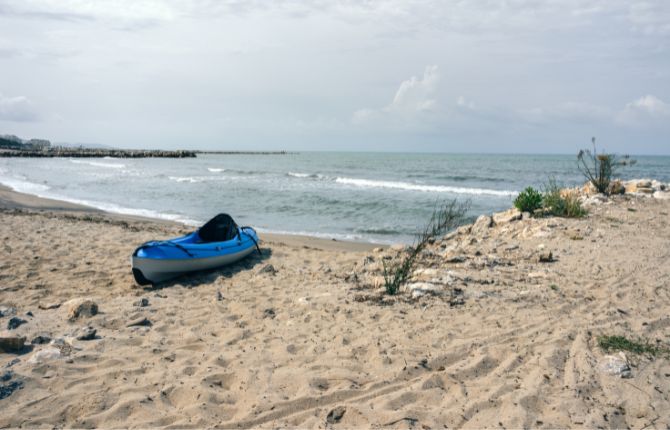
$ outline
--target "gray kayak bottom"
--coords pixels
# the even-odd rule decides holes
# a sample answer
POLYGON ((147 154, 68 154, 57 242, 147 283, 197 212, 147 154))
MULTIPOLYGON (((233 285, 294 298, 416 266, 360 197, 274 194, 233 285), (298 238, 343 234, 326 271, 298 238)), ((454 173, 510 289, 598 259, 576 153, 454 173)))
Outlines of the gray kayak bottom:
POLYGON ((133 274, 137 283, 141 285, 146 285, 166 281, 190 272, 212 269, 230 264, 239 261, 253 252, 256 249, 252 246, 236 253, 204 258, 178 259, 161 259, 143 258, 135 256, 131 256, 131 262, 133 274))

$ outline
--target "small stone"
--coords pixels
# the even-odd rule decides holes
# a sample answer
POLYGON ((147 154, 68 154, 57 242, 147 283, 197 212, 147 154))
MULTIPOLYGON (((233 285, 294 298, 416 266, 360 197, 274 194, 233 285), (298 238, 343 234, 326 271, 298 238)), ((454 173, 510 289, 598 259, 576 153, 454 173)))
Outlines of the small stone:
POLYGON ((86 327, 78 329, 75 335, 76 340, 85 341, 94 340, 96 337, 97 330, 96 329, 89 326, 86 327))
POLYGON ((61 358, 63 354, 60 348, 54 347, 48 347, 37 352, 33 354, 27 362, 30 364, 39 364, 48 361, 61 358))
POLYGON ((608 187, 608 191, 610 195, 614 195, 623 194, 626 192, 625 186, 622 182, 618 180, 613 180, 615 181, 611 181, 608 187))
POLYGON ((138 307, 145 307, 149 306, 149 299, 147 298, 142 298, 135 302, 135 306, 138 307))
POLYGON ((17 328, 23 324, 27 323, 27 321, 17 317, 12 317, 7 323, 7 327, 10 331, 17 328))
POLYGON ((454 256, 446 258, 445 261, 447 263, 462 263, 466 261, 467 259, 468 258, 464 255, 456 255, 458 256, 454 256))
POLYGON ((551 251, 547 251, 545 252, 541 252, 538 257, 538 261, 544 263, 554 262, 555 261, 553 255, 551 251))
POLYGON ((93 301, 89 299, 75 299, 68 302, 68 320, 72 321, 76 320, 81 317, 90 317, 96 315, 98 312, 98 305, 93 301))
POLYGON ((494 214, 493 217, 493 221, 496 225, 508 223, 522 219, 522 214, 517 208, 513 208, 506 211, 494 214))
POLYGON ((13 372, 10 370, 9 370, 2 372, 0 375, 0 382, 6 382, 10 380, 13 376, 13 372))
POLYGON ((4 385, 0 386, 0 400, 1 400, 13 394, 13 392, 19 389, 23 388, 23 382, 21 381, 12 381, 12 382, 6 385, 4 385))
POLYGON ((28 311, 27 313, 26 311, 26 316, 33 317, 34 317, 34 313, 33 315, 32 311, 28 311))
POLYGON ((273 308, 269 308, 264 310, 263 315, 264 318, 269 318, 274 319, 276 316, 276 312, 273 308))
POLYGON ((275 275, 277 272, 277 271, 273 266, 272 264, 266 264, 265 266, 260 269, 257 273, 260 274, 264 274, 266 273, 271 275, 275 275))
POLYGON ((321 378, 316 378, 310 381, 310 386, 315 389, 323 391, 327 391, 330 387, 330 385, 327 379, 321 378))
POLYGON ((405 289, 406 291, 410 292, 413 298, 417 298, 426 295, 433 295, 437 296, 445 294, 445 290, 446 286, 442 285, 425 282, 416 282, 405 285, 405 289))
POLYGON ((329 424, 333 424, 337 423, 341 420, 344 415, 346 411, 346 408, 342 406, 338 406, 329 412, 326 418, 326 422, 329 424))
POLYGON ((56 309, 60 307, 61 305, 61 303, 49 303, 47 304, 39 304, 38 307, 39 309, 44 310, 56 309))
POLYGON ((619 376, 623 378, 628 378, 632 377, 631 369, 628 363, 628 359, 623 352, 619 352, 618 354, 614 355, 607 355, 603 357, 600 361, 599 366, 600 371, 612 375, 619 376))
POLYGON ((150 326, 153 324, 145 317, 139 317, 129 322, 126 327, 145 326, 150 326))
POLYGON ((223 301, 224 299, 224 297, 222 293, 220 292, 222 291, 217 291, 216 296, 216 300, 219 301, 223 301))
POLYGON ((459 235, 463 235, 471 233, 472 225, 463 225, 465 226, 458 227, 456 230, 457 234, 459 235))
POLYGON ((3 307, 1 308, 0 309, 0 317, 3 317, 16 315, 16 308, 12 307, 3 307))
POLYGON ((45 334, 40 334, 36 336, 31 340, 31 344, 35 345, 40 344, 46 344, 50 342, 51 341, 51 337, 49 335, 45 334))
POLYGON ((24 337, 6 333, 0 333, 0 351, 9 352, 16 352, 21 351, 24 347, 26 338, 24 337))

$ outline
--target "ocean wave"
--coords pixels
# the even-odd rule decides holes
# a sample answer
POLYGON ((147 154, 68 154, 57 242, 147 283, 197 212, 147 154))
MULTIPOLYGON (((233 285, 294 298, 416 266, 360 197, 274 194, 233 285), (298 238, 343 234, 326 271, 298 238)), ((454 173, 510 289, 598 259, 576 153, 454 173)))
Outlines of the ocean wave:
POLYGON ((367 235, 355 233, 351 234, 341 233, 332 233, 309 231, 305 231, 297 230, 293 231, 289 230, 279 230, 254 227, 255 230, 260 233, 274 234, 292 236, 301 236, 312 237, 320 239, 337 240, 354 242, 387 245, 398 243, 398 240, 390 240, 378 238, 374 238, 367 235))
POLYGON ((11 177, 0 177, 0 184, 4 185, 18 192, 23 193, 37 195, 50 189, 50 187, 44 184, 35 183, 22 179, 11 177))
POLYGON ((130 208, 111 203, 79 199, 48 192, 50 188, 49 186, 15 178, 0 177, 0 184, 7 186, 17 192, 28 194, 43 198, 55 199, 61 201, 90 207, 112 213, 116 213, 120 214, 172 221, 191 226, 199 226, 203 222, 191 219, 178 214, 165 213, 147 209, 130 208))
POLYGON ((341 177, 336 177, 335 182, 342 184, 365 188, 383 188, 425 192, 464 194, 477 195, 489 195, 511 197, 519 194, 515 191, 485 189, 479 188, 455 187, 450 186, 417 184, 404 182, 361 179, 341 177))
POLYGON ((316 177, 311 174, 305 173, 289 172, 288 171, 287 176, 299 178, 303 178, 316 177))
POLYGON ((381 227, 377 228, 373 227, 371 228, 358 228, 354 231, 361 234, 366 234, 383 235, 381 236, 387 235, 391 235, 395 236, 400 235, 411 235, 415 232, 411 231, 402 231, 397 229, 381 227))
POLYGON ((314 174, 295 172, 289 172, 288 171, 287 176, 296 178, 323 179, 328 179, 330 178, 326 176, 321 174, 314 174))
POLYGON ((77 199, 59 196, 54 196, 53 198, 72 203, 91 207, 102 210, 106 212, 156 219, 178 222, 190 226, 198 226, 203 225, 201 221, 191 219, 178 214, 175 214, 146 209, 125 207, 112 203, 94 201, 77 199))
POLYGON ((169 176, 168 178, 173 181, 179 182, 181 183, 185 182, 192 183, 196 183, 203 182, 203 178, 189 177, 181 177, 169 176))
POLYGON ((70 159, 69 161, 76 164, 84 164, 97 167, 113 168, 118 169, 127 167, 124 165, 126 164, 114 163, 106 163, 91 161, 80 160, 74 159, 70 159))
POLYGON ((172 176, 168 176, 168 179, 176 182, 183 183, 197 183, 219 181, 224 181, 239 180, 241 177, 208 176, 194 176, 190 177, 172 176))
POLYGON ((226 171, 226 169, 222 168, 210 168, 212 167, 208 168, 208 171, 214 173, 218 173, 226 171))

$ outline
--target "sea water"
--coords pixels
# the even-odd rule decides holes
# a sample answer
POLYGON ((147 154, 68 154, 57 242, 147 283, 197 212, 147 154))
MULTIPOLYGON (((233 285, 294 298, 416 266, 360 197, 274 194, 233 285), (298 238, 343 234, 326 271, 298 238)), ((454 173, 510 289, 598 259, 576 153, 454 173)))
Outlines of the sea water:
MULTIPOLYGON (((153 158, 141 159, 85 158, 0 158, 0 183, 21 192, 83 204, 113 212, 173 220, 196 226, 221 212, 230 213, 240 225, 252 225, 262 232, 311 235, 316 237, 384 243, 411 243, 415 234, 429 219, 436 206, 453 199, 470 202, 469 217, 510 208, 517 193, 529 185, 540 189, 551 178, 568 187, 584 183, 575 155, 498 155, 304 152, 279 155, 233 155, 201 154, 197 158, 181 159, 153 158)), ((635 156, 638 164, 619 170, 622 178, 653 178, 670 182, 670 157, 635 156)))

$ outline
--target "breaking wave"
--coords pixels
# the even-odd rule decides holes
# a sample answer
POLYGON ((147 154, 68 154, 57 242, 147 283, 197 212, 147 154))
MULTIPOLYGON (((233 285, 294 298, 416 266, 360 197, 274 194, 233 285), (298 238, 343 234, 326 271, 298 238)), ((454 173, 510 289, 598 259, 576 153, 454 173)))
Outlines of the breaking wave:
POLYGON ((336 177, 335 182, 342 184, 350 185, 363 188, 381 188, 394 189, 423 192, 446 193, 480 195, 488 195, 508 197, 512 197, 518 194, 516 191, 504 190, 498 190, 478 188, 459 187, 436 185, 428 185, 394 181, 388 181, 361 179, 341 177, 336 177))

